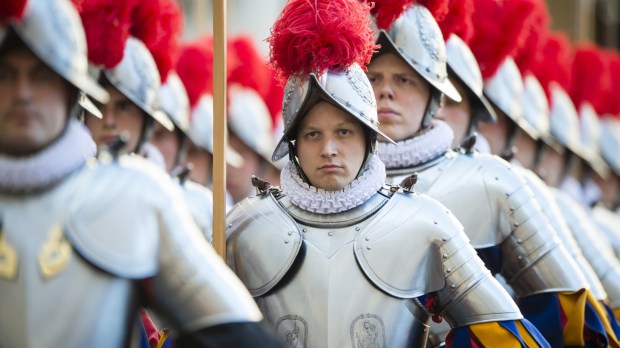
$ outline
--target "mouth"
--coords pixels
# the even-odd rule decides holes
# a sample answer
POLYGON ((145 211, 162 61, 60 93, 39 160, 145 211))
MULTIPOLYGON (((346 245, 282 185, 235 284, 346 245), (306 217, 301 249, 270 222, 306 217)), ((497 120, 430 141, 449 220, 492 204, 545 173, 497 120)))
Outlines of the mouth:
POLYGON ((342 168, 343 167, 333 164, 326 164, 319 167, 319 170, 326 173, 331 173, 340 171, 342 168))
POLYGON ((399 113, 394 110, 390 108, 384 107, 378 109, 378 116, 380 120, 386 120, 395 119, 399 117, 399 113))
POLYGON ((107 134, 99 137, 99 143, 102 144, 108 144, 113 141, 117 139, 120 136, 116 134, 107 134))

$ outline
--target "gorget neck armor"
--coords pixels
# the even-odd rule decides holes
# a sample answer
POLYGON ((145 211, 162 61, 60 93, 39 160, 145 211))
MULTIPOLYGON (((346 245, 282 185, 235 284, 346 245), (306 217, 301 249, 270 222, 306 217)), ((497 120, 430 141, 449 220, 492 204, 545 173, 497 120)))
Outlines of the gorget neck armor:
POLYGON ((431 127, 424 132, 411 138, 399 142, 395 145, 393 144, 380 142, 378 149, 378 156, 388 169, 396 168, 411 167, 423 164, 444 154, 450 148, 454 135, 452 130, 447 123, 438 120, 434 120, 431 127))
POLYGON ((283 192, 289 199, 293 205, 309 212, 320 214, 329 214, 340 213, 351 209, 361 205, 380 190, 385 180, 385 166, 377 156, 373 156, 360 176, 342 189, 337 191, 326 191, 312 186, 305 182, 297 172, 295 166, 292 162, 288 162, 281 172, 281 187, 283 192))
POLYGON ((33 155, 25 157, 12 157, 0 153, 0 191, 11 194, 26 193, 42 191, 58 183, 68 175, 83 165, 87 158, 94 156, 96 152, 96 146, 88 133, 77 120, 71 120, 62 135, 50 145, 33 155))

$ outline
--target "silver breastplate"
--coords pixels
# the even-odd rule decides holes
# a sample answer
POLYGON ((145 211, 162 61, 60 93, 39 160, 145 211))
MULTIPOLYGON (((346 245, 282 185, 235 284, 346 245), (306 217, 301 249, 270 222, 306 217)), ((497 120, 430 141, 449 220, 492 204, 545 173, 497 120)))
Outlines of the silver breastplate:
POLYGON ((294 347, 397 347, 424 346, 427 334, 428 311, 416 299, 422 295, 437 291, 440 311, 455 327, 490 320, 508 320, 521 318, 517 309, 484 268, 469 245, 457 222, 441 205, 425 196, 400 192, 388 199, 388 194, 377 194, 361 206, 340 214, 322 215, 307 212, 292 205, 286 197, 260 196, 245 201, 233 209, 227 219, 229 230, 228 246, 229 264, 250 290, 266 318, 273 324, 279 336, 294 347), (486 299, 477 298, 475 294, 482 289, 486 299), (476 283, 476 290, 471 291, 472 282, 476 283))

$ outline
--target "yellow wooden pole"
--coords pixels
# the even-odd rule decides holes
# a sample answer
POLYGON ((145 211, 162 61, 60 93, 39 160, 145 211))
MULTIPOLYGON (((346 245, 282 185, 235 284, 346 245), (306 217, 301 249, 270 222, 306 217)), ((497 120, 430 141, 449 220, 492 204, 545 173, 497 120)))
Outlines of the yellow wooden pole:
POLYGON ((227 130, 226 119, 227 112, 226 109, 226 0, 214 0, 213 7, 213 40, 214 46, 213 105, 214 111, 213 138, 213 238, 213 245, 218 254, 225 259, 226 255, 225 217, 226 211, 226 169, 225 154, 227 130))

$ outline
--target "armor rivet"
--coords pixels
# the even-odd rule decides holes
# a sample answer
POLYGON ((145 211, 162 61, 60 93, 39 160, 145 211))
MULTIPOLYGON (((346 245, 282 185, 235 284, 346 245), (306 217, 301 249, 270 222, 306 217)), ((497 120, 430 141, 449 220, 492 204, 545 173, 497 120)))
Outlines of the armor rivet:
POLYGON ((497 177, 495 177, 495 180, 498 181, 500 179, 497 177))
POLYGON ((434 221, 434 224, 437 225, 438 224, 437 221, 434 221))
POLYGON ((292 236, 292 231, 289 231, 288 234, 290 236, 292 236))
POLYGON ((285 244, 288 244, 289 242, 288 238, 287 240, 284 241, 285 244))
POLYGON ((306 230, 308 229, 304 228, 301 230, 305 233, 308 231, 306 230))
POLYGON ((450 210, 446 210, 446 213, 449 214, 450 214, 450 210))
POLYGON ((448 256, 449 255, 445 253, 441 256, 444 258, 447 258, 448 256))
POLYGON ((370 240, 369 237, 365 237, 365 240, 368 241, 370 240))
POLYGON ((522 243, 522 240, 521 239, 517 239, 517 243, 520 244, 522 243))
POLYGON ((228 228, 231 228, 232 226, 232 224, 230 224, 229 223, 228 228))
POLYGON ((367 246, 367 250, 371 250, 371 246, 367 246))
POLYGON ((355 231, 359 231, 360 229, 359 225, 358 227, 355 227, 355 231))
POLYGON ((447 238, 446 237, 442 237, 442 241, 446 242, 447 240, 447 238))
POLYGON ((450 273, 451 272, 451 268, 448 268, 447 271, 447 273, 450 273))
POLYGON ((514 223, 514 227, 518 227, 520 225, 518 223, 514 223))
POLYGON ((456 288, 456 284, 452 284, 451 287, 451 288, 455 289, 453 288, 456 288))
POLYGON ((430 73, 431 71, 431 69, 427 67, 426 70, 427 73, 430 73))
POLYGON ((522 260, 523 258, 520 254, 517 258, 518 260, 522 260))
POLYGON ((331 231, 329 231, 328 234, 329 236, 333 236, 333 232, 331 231))

